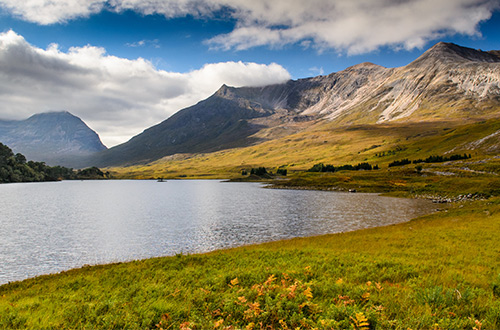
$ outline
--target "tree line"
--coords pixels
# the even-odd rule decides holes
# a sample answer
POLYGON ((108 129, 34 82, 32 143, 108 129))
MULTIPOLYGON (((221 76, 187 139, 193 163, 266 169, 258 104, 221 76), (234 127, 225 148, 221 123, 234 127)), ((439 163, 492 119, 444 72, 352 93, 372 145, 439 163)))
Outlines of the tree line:
MULTIPOLYGON (((251 168, 249 172, 246 168, 241 170, 241 174, 244 176, 248 175, 248 174, 262 177, 265 176, 274 174, 272 172, 268 172, 266 168, 264 167, 259 167, 255 168, 251 168)), ((287 169, 280 167, 276 169, 276 175, 285 176, 287 176, 287 169)))
POLYGON ((322 163, 316 164, 307 171, 310 172, 335 172, 345 170, 351 171, 366 170, 378 170, 379 168, 377 164, 373 166, 366 162, 362 162, 364 163, 359 163, 356 165, 352 165, 348 164, 339 166, 335 166, 330 164, 326 164, 326 165, 322 163))
POLYGON ((110 177, 109 172, 104 173, 96 167, 79 170, 75 170, 60 166, 49 166, 42 162, 28 161, 24 155, 20 153, 14 154, 12 150, 4 144, 0 143, 0 183, 29 182, 55 181, 64 180, 91 179, 102 179, 110 177))
POLYGON ((417 159, 412 161, 406 158, 400 160, 396 160, 388 164, 388 167, 401 166, 409 164, 428 163, 437 163, 450 161, 470 159, 472 155, 468 155, 464 153, 463 155, 457 154, 456 154, 449 156, 432 155, 424 159, 417 159))

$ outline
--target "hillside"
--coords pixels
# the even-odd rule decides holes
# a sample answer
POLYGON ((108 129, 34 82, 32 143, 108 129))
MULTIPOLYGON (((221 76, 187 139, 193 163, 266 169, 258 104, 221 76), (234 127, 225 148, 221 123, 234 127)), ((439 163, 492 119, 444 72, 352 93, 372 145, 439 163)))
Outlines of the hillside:
POLYGON ((36 114, 25 120, 17 121, 0 121, 0 142, 10 147, 16 153, 22 153, 29 159, 45 162, 50 165, 59 165, 71 167, 81 167, 85 158, 95 153, 106 149, 96 132, 92 130, 79 118, 67 112, 53 112, 36 114))
POLYGON ((166 155, 177 153, 192 152, 203 152, 219 150, 221 148, 231 148, 251 144, 255 139, 248 138, 253 134, 259 131, 259 126, 251 125, 247 120, 270 115, 273 109, 240 97, 234 93, 235 89, 223 85, 220 90, 209 98, 191 107, 178 112, 167 120, 146 130, 125 143, 100 154, 98 159, 95 163, 100 165, 119 164, 129 164, 153 161, 166 155))
POLYGON ((384 124, 399 125, 428 122, 447 122, 446 127, 475 122, 479 120, 498 117, 500 106, 500 58, 497 51, 485 52, 446 43, 438 43, 413 62, 401 68, 386 68, 370 63, 363 63, 329 75, 291 81, 283 84, 260 87, 235 88, 224 86, 211 97, 189 108, 183 109, 163 122, 147 130, 123 144, 101 153, 92 162, 101 166, 144 164, 172 155, 206 153, 233 148, 254 146, 264 142, 302 134, 304 139, 309 139, 320 126, 333 133, 340 129, 355 125, 379 125, 384 124))

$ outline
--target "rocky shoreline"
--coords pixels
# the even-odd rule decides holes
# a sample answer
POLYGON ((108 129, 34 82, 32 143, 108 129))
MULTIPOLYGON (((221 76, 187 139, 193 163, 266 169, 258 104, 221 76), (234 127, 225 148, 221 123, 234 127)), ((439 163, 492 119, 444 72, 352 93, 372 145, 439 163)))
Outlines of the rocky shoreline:
POLYGON ((416 198, 430 199, 433 203, 451 203, 460 202, 471 201, 482 200, 486 199, 484 195, 478 194, 463 194, 455 197, 428 195, 418 195, 414 197, 416 198))
MULTIPOLYGON (((462 194, 454 197, 444 196, 426 194, 420 195, 416 194, 411 196, 411 198, 420 199, 425 199, 430 200, 434 203, 439 204, 472 201, 483 200, 487 198, 484 195, 480 194, 462 194)), ((271 184, 266 186, 263 188, 272 189, 277 189, 300 190, 318 190, 325 191, 346 192, 355 193, 358 191, 355 189, 350 189, 339 187, 308 186, 289 186, 281 185, 271 184)))

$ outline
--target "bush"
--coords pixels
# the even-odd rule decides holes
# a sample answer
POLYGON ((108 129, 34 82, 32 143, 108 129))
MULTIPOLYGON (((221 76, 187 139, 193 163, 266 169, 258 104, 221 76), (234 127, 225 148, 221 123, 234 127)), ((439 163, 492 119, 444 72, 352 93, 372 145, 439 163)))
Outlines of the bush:
POLYGON ((259 167, 257 168, 252 168, 250 174, 253 175, 262 176, 268 173, 265 167, 259 167))
POLYGON ((324 167, 325 167, 323 163, 318 163, 320 164, 316 164, 307 171, 309 172, 324 172, 324 167))
POLYGON ((284 176, 287 176, 287 169, 285 169, 279 168, 278 170, 277 168, 276 174, 284 176))
POLYGON ((357 163, 359 164, 352 166, 354 165, 347 164, 336 167, 332 165, 329 164, 325 165, 322 163, 316 164, 311 168, 307 171, 310 172, 333 172, 346 170, 350 171, 365 170, 379 169, 378 168, 377 164, 375 169, 371 164, 365 162, 363 163, 357 163))
POLYGON ((464 154, 462 155, 456 154, 448 157, 436 155, 432 155, 428 157, 425 159, 418 159, 413 161, 413 164, 422 163, 437 163, 442 162, 459 160, 463 160, 471 158, 471 155, 464 154))
POLYGON ((390 163, 389 163, 388 167, 401 166, 413 163, 408 159, 403 159, 401 160, 396 160, 390 163))

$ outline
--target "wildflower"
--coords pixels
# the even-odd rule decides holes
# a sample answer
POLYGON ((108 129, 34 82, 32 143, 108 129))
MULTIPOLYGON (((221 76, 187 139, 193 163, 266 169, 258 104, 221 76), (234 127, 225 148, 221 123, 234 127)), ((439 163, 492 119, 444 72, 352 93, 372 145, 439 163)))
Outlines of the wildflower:
POLYGON ((307 287, 306 291, 305 289, 303 293, 309 301, 310 300, 313 298, 313 295, 310 287, 307 287))
POLYGON ((222 319, 219 320, 214 323, 214 328, 217 328, 221 326, 224 320, 222 319))

